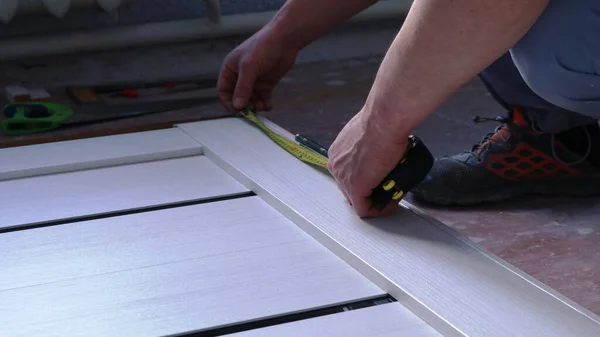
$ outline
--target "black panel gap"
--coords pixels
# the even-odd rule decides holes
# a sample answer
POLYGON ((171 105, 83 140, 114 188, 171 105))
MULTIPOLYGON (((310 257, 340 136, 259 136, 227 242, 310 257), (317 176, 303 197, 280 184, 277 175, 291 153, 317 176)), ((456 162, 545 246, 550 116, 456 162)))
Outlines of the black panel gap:
POLYGON ((131 210, 120 211, 116 211, 103 214, 84 216, 62 220, 52 221, 42 223, 4 228, 0 228, 0 234, 5 233, 21 231, 32 229, 68 224, 78 222, 94 220, 114 217, 154 211, 189 206, 222 201, 255 196, 255 192, 247 192, 244 193, 226 196, 209 198, 175 203, 171 204, 145 207, 131 210))
POLYGON ((185 333, 176 335, 179 337, 211 337, 220 336, 258 329, 287 323, 315 318, 364 308, 371 307, 378 305, 396 302, 394 298, 389 295, 385 295, 376 298, 348 303, 304 312, 286 315, 240 324, 198 332, 185 333))

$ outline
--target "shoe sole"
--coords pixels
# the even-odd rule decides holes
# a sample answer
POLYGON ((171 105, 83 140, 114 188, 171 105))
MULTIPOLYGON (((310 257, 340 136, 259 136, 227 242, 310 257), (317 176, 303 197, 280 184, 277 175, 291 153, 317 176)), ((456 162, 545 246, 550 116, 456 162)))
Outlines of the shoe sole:
POLYGON ((600 177, 597 177, 580 181, 541 182, 526 184, 521 184, 517 186, 509 186, 499 189, 493 194, 470 194, 466 195, 454 194, 445 196, 438 193, 432 192, 419 191, 415 190, 412 194, 415 200, 441 206, 471 206, 504 201, 529 195, 554 196, 581 197, 589 197, 600 196, 600 177))

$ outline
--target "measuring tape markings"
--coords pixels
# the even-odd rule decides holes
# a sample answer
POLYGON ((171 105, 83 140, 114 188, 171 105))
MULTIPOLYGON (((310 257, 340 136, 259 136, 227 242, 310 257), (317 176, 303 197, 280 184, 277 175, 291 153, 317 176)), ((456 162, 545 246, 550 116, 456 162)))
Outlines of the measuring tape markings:
POLYGON ((327 158, 284 137, 270 129, 250 110, 240 111, 242 116, 256 125, 281 147, 291 154, 302 161, 315 165, 327 168, 328 160, 327 158))

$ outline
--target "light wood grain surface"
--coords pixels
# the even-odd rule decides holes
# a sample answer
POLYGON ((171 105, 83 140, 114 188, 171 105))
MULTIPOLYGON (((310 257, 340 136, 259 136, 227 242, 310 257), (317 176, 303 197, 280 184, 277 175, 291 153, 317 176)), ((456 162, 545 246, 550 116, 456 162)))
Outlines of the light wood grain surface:
POLYGON ((245 121, 237 118, 179 125, 182 129, 202 144, 206 155, 321 242, 445 335, 492 336, 600 336, 600 325, 598 317, 529 277, 510 268, 498 259, 434 220, 422 217, 402 207, 391 217, 375 219, 359 219, 347 203, 331 177, 298 160, 277 146, 259 130, 245 121), (235 139, 225 136, 221 129, 237 135, 235 139))
POLYGON ((188 157, 110 167, 9 180, 0 181, 0 190, 3 196, 0 205, 0 228, 6 228, 47 222, 142 208, 244 193, 248 190, 208 159, 202 156, 188 157))
POLYGON ((233 337, 301 337, 378 337, 438 337, 442 335, 417 317, 399 303, 390 303, 356 310, 298 321, 285 324, 247 331, 229 335, 233 337))
MULTIPOLYGON (((353 269, 258 197, 246 197, 238 199, 135 214, 117 217, 0 234, 0 336, 18 337, 23 336, 161 336, 201 330, 379 296, 385 293, 353 269)), ((398 312, 402 319, 416 320, 407 313, 398 312)))
POLYGON ((174 128, 168 129, 94 138, 0 149, 0 180, 71 171, 123 164, 201 154, 202 147, 180 131, 174 128))

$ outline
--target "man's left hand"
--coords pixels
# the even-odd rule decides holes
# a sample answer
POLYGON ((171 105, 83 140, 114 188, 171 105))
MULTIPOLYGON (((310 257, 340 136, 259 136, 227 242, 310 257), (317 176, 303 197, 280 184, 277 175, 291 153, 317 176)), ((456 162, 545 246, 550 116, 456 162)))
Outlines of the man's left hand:
POLYGON ((328 168, 348 201, 353 207, 359 217, 376 217, 391 214, 397 207, 399 202, 393 201, 381 212, 371 207, 369 198, 374 188, 380 184, 404 156, 408 143, 408 135, 399 135, 390 130, 389 123, 378 121, 374 118, 369 118, 369 113, 363 110, 349 121, 328 150, 329 162, 328 168))

